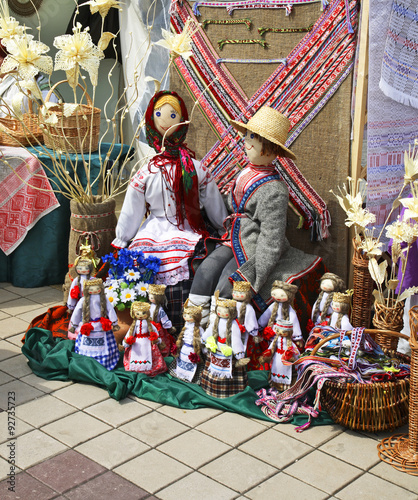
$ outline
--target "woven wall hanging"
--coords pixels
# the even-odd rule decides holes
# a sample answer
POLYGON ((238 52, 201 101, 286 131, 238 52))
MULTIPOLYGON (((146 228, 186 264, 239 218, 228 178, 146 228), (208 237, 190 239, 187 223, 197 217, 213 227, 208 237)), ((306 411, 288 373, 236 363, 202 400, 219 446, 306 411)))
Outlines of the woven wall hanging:
POLYGON ((8 4, 11 10, 15 13, 21 16, 26 17, 30 16, 36 13, 36 12, 40 7, 44 0, 8 0, 8 4))

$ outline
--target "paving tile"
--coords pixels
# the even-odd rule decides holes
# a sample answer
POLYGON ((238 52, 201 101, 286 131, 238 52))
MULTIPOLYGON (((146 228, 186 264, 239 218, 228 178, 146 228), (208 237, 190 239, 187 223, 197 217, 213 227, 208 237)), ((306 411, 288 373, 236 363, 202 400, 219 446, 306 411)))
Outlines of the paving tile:
POLYGON ((70 380, 65 381, 57 380, 49 380, 39 377, 33 373, 21 378, 21 381, 45 392, 45 393, 49 393, 55 391, 73 384, 74 382, 70 380))
POLYGON ((292 498, 296 496, 298 500, 322 500, 328 498, 328 494, 290 476, 283 472, 280 472, 264 482, 263 482, 251 490, 244 493, 246 497, 252 500, 263 500, 267 498, 277 498, 278 492, 280 492, 280 498, 292 498))
POLYGON ((158 412, 163 414, 180 422, 191 427, 195 427, 200 424, 222 413, 222 411, 210 408, 201 408, 197 409, 187 410, 166 405, 164 405, 157 410, 158 412))
POLYGON ((106 390, 97 386, 88 384, 75 383, 70 386, 66 387, 55 392, 54 396, 80 409, 83 409, 87 407, 109 398, 109 396, 106 390))
POLYGON ((297 459, 305 455, 313 450, 313 448, 284 434, 279 433, 273 429, 268 429, 267 431, 245 443, 240 446, 239 450, 252 455, 280 469, 288 465, 297 459))
MULTIPOLYGON (((18 299, 20 298, 18 294, 13 293, 5 288, 0 288, 0 304, 6 303, 13 300, 18 299)), ((4 307, 5 306, 1 305, 1 308, 4 309, 4 307)))
POLYGON ((236 492, 197 472, 193 472, 193 473, 174 483, 161 491, 158 492, 158 498, 165 500, 196 500, 197 498, 200 500, 224 500, 235 499, 237 494, 236 492))
POLYGON ((316 488, 331 494, 346 486, 363 473, 363 471, 322 452, 318 450, 316 450, 286 468, 286 473, 316 488))
POLYGON ((111 427, 104 423, 92 417, 81 412, 77 412, 73 414, 42 427, 42 430, 51 436, 71 447, 78 445, 111 429, 111 427))
POLYGON ((139 500, 145 497, 150 498, 149 493, 111 471, 109 471, 67 492, 65 496, 70 500, 80 500, 99 499, 103 500, 107 499, 124 500, 139 500))
POLYGON ((46 485, 59 493, 63 493, 99 475, 105 472, 105 469, 100 465, 94 462, 73 450, 69 450, 27 470, 30 475, 46 484, 46 485))
POLYGON ((31 425, 37 428, 64 417, 76 411, 74 407, 69 405, 58 399, 50 395, 46 395, 19 406, 18 411, 19 418, 31 425))
POLYGON ((388 481, 408 490, 418 495, 418 478, 409 474, 397 470, 389 464, 380 461, 380 463, 368 471, 369 473, 377 476, 388 481))
POLYGON ((2 309, 4 310, 9 314, 13 316, 17 316, 33 310, 39 308, 39 304, 33 300, 21 297, 20 298, 14 299, 9 302, 2 303, 2 309))
MULTIPOLYGON (((2 458, 0 458, 0 481, 4 479, 13 479, 13 474, 15 475, 19 473, 20 471, 21 470, 12 464, 11 464, 6 460, 2 458)), ((0 497, 1 499, 2 497, 2 486, 0 482, 0 497)), ((10 486, 10 484, 7 485, 10 486)))
POLYGON ((24 500, 49 500, 56 497, 57 493, 42 483, 25 472, 22 472, 16 475, 14 492, 8 490, 10 484, 5 480, 0 483, 0 496, 2 500, 15 500, 19 499, 24 500))
MULTIPOLYGON (((6 312, 0 309, 0 320, 5 319, 10 317, 10 315, 6 312)), ((1 308, 1 303, 0 306, 1 308)))
POLYGON ((379 462, 380 460, 377 452, 376 441, 353 431, 348 431, 335 437, 320 447, 319 449, 333 456, 349 463, 363 469, 368 469, 379 462))
POLYGON ((76 450, 98 463, 109 469, 111 469, 149 450, 150 447, 130 436, 116 429, 111 430, 111 431, 92 439, 77 447, 76 450))
POLYGON ((31 323, 33 319, 47 312, 47 308, 45 305, 39 306, 39 304, 38 303, 36 308, 17 315, 18 318, 28 323, 31 323))
POLYGON ((317 447, 328 441, 334 437, 344 432, 344 430, 341 426, 336 424, 330 425, 315 425, 302 432, 296 432, 296 426, 289 424, 283 423, 275 425, 274 429, 293 438, 315 447, 317 447))
POLYGON ((25 422, 16 417, 16 410, 14 417, 11 413, 10 417, 6 410, 0 413, 0 444, 10 439, 14 439, 23 434, 32 430, 33 430, 33 427, 25 422))
POLYGON ((5 339, 11 336, 21 333, 23 334, 26 330, 28 326, 27 322, 15 317, 9 317, 0 321, 0 339, 5 339))
POLYGON ((7 338, 7 342, 13 344, 21 349, 21 348, 23 344, 22 342, 23 334, 21 333, 18 334, 7 338))
POLYGON ((7 383, 15 379, 14 378, 8 374, 4 372, 0 371, 0 385, 6 384, 7 383))
POLYGON ((107 423, 112 426, 117 427, 136 418, 151 412, 150 408, 128 398, 121 401, 117 401, 113 399, 109 398, 104 401, 86 408, 84 411, 107 423))
POLYGON ((8 284, 3 288, 6 290, 15 294, 19 296, 24 297, 35 294, 36 293, 42 292, 44 290, 50 288, 48 287, 42 287, 28 288, 16 287, 10 284, 8 284))
POLYGON ((199 468, 203 465, 211 461, 230 450, 230 446, 223 443, 214 438, 196 430, 192 429, 169 441, 158 447, 158 450, 163 452, 183 463, 195 469, 199 468))
POLYGON ((163 406, 163 405, 154 401, 150 401, 145 399, 140 398, 131 394, 131 395, 128 396, 128 398, 138 402, 147 406, 152 409, 157 409, 163 406))
POLYGON ((21 348, 5 340, 1 340, 0 343, 0 361, 13 357, 21 353, 21 348))
POLYGON ((121 476, 147 491, 153 493, 176 481, 178 481, 193 470, 156 450, 151 450, 113 470, 121 476))
POLYGON ((28 359, 22 354, 5 360, 1 363, 1 370, 16 378, 21 378, 27 375, 32 373, 32 371, 28 364, 28 359))
MULTIPOLYGON (((17 441, 16 458, 16 464, 19 468, 24 469, 43 461, 66 450, 66 446, 49 436, 36 429, 18 437, 17 441)), ((8 441, 0 445, 0 454, 2 457, 7 459, 12 451, 11 445, 12 441, 8 441)))
POLYGON ((14 392, 16 400, 16 406, 20 405, 44 395, 43 392, 29 385, 24 383, 19 380, 14 380, 1 386, 0 397, 0 408, 5 409, 7 408, 7 395, 14 392))
POLYGON ((378 432, 373 433, 371 432, 361 432, 361 434, 376 440, 380 442, 380 441, 393 435, 394 434, 408 434, 409 432, 409 425, 408 423, 404 425, 404 426, 396 428, 396 430, 389 430, 378 432))
POLYGON ((198 471, 208 476, 214 480, 240 493, 244 492, 265 480, 278 471, 271 466, 238 450, 233 450, 206 465, 198 471))
POLYGON ((399 499, 406 500, 416 500, 417 495, 398 486, 368 473, 366 473, 340 491, 335 494, 336 498, 343 500, 351 500, 354 498, 357 500, 368 500, 372 499, 387 500, 399 499))
POLYGON ((128 423, 120 427, 120 430, 154 447, 188 430, 188 428, 178 422, 156 412, 152 412, 128 423))
POLYGON ((197 429, 211 436, 232 446, 236 446, 261 433, 266 431, 266 427, 243 416, 235 413, 225 412, 198 426, 197 429))
POLYGON ((49 306, 53 304, 59 305, 63 305, 63 294, 62 290, 58 290, 50 287, 48 287, 37 293, 30 296, 30 299, 36 302, 36 303, 45 305, 49 306))

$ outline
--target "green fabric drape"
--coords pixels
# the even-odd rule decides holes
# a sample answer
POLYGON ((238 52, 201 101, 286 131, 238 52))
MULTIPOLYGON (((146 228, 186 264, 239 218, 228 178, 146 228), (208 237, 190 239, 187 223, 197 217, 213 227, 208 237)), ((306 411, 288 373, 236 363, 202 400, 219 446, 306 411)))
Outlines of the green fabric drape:
MULTIPOLYGON (((262 371, 253 371, 248 373, 249 385, 244 391, 232 397, 224 399, 218 399, 207 395, 200 386, 186 383, 165 373, 152 378, 139 373, 125 371, 121 359, 116 369, 110 372, 94 359, 74 353, 74 341, 54 338, 49 330, 35 327, 28 330, 22 352, 28 359, 29 366, 37 376, 51 380, 71 380, 98 385, 106 389, 112 398, 120 400, 132 394, 140 398, 184 409, 192 409, 208 407, 238 413, 250 417, 270 421, 255 403, 258 398, 255 391, 268 386, 268 372, 262 371)), ((320 416, 315 420, 313 424, 329 424, 333 422, 326 413, 322 412, 320 416)), ((293 418, 292 424, 301 425, 307 421, 307 416, 299 415, 293 418)), ((172 358, 166 358, 168 364, 172 358)))

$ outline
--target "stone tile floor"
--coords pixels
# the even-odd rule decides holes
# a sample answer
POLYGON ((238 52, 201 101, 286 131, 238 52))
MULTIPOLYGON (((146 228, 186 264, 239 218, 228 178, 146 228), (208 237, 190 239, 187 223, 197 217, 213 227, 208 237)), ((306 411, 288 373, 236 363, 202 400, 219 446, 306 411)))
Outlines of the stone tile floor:
POLYGON ((108 397, 107 392, 99 387, 70 382, 48 381, 33 375, 20 351, 20 340, 31 319, 62 300, 60 286, 32 289, 16 288, 7 283, 0 283, 0 498, 31 500, 66 499, 162 499, 203 500, 285 498, 358 500, 381 499, 418 499, 418 478, 399 472, 378 459, 376 445, 386 434, 375 435, 348 431, 336 425, 314 427, 298 435, 291 424, 274 424, 211 409, 183 410, 154 403, 134 397, 118 402, 108 397), (9 436, 7 414, 8 396, 11 392, 16 395, 16 435, 9 436), (16 459, 15 493, 9 490, 10 456, 16 459))

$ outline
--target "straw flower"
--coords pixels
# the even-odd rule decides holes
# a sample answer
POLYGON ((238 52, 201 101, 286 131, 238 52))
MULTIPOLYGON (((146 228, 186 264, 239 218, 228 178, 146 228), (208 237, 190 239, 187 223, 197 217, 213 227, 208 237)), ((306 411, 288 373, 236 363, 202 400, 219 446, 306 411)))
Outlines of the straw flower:
POLYGON ((16 35, 19 36, 24 35, 25 31, 25 27, 20 25, 18 21, 13 17, 10 16, 9 8, 7 4, 3 0, 0 4, 0 38, 2 41, 3 45, 12 37, 16 35))
POLYGON ((93 15, 98 11, 102 17, 102 18, 106 17, 108 13, 111 8, 116 8, 122 11, 119 1, 113 0, 91 0, 82 5, 90 5, 90 11, 93 15))
POLYGON ((52 58, 43 54, 49 51, 49 47, 41 42, 33 40, 33 35, 25 34, 20 36, 15 36, 4 43, 9 54, 5 59, 1 67, 3 73, 7 73, 16 70, 23 80, 30 80, 34 78, 39 71, 51 75, 53 68, 52 58))
POLYGON ((374 224, 376 221, 376 216, 372 213, 367 210, 360 207, 355 207, 347 211, 346 226, 350 227, 353 225, 363 229, 370 224, 374 224))
POLYGON ((374 257, 378 257, 382 255, 382 249, 381 251, 382 243, 377 238, 373 237, 373 230, 367 231, 366 229, 364 238, 359 246, 360 249, 364 250, 368 257, 370 258, 374 257))
POLYGON ((81 24, 77 22, 77 26, 73 28, 73 35, 63 35, 59 36, 54 39, 54 46, 59 49, 55 57, 55 69, 58 70, 60 69, 66 71, 67 78, 71 87, 75 88, 78 82, 79 68, 86 70, 89 74, 92 85, 97 87, 98 79, 98 72, 100 60, 104 58, 103 52, 94 45, 87 29, 81 32, 81 24))
POLYGON ((406 209, 404 213, 404 218, 407 219, 413 219, 418 222, 418 198, 414 196, 411 198, 399 199, 402 204, 406 209))
POLYGON ((193 55, 192 50, 192 40, 191 38, 198 28, 195 22, 189 17, 186 21, 182 32, 178 34, 174 34, 166 30, 162 29, 163 40, 159 40, 156 44, 168 49, 172 58, 175 59, 180 56, 187 59, 193 55))
POLYGON ((409 146, 409 151, 404 151, 404 159, 405 173, 404 180, 405 184, 411 181, 414 181, 418 179, 418 149, 416 149, 416 141, 411 152, 411 146, 409 146))
POLYGON ((356 185, 353 179, 347 176, 348 185, 348 189, 345 183, 342 188, 338 186, 341 196, 337 195, 331 189, 330 191, 337 199, 339 203, 342 208, 347 214, 349 210, 356 211, 361 208, 364 201, 364 195, 360 189, 360 185, 359 180, 356 185))
POLYGON ((416 237, 417 229, 414 224, 410 224, 407 220, 400 220, 399 215, 397 220, 387 227, 386 231, 386 235, 388 239, 392 239, 394 243, 400 243, 404 242, 408 244, 412 244, 416 237))

